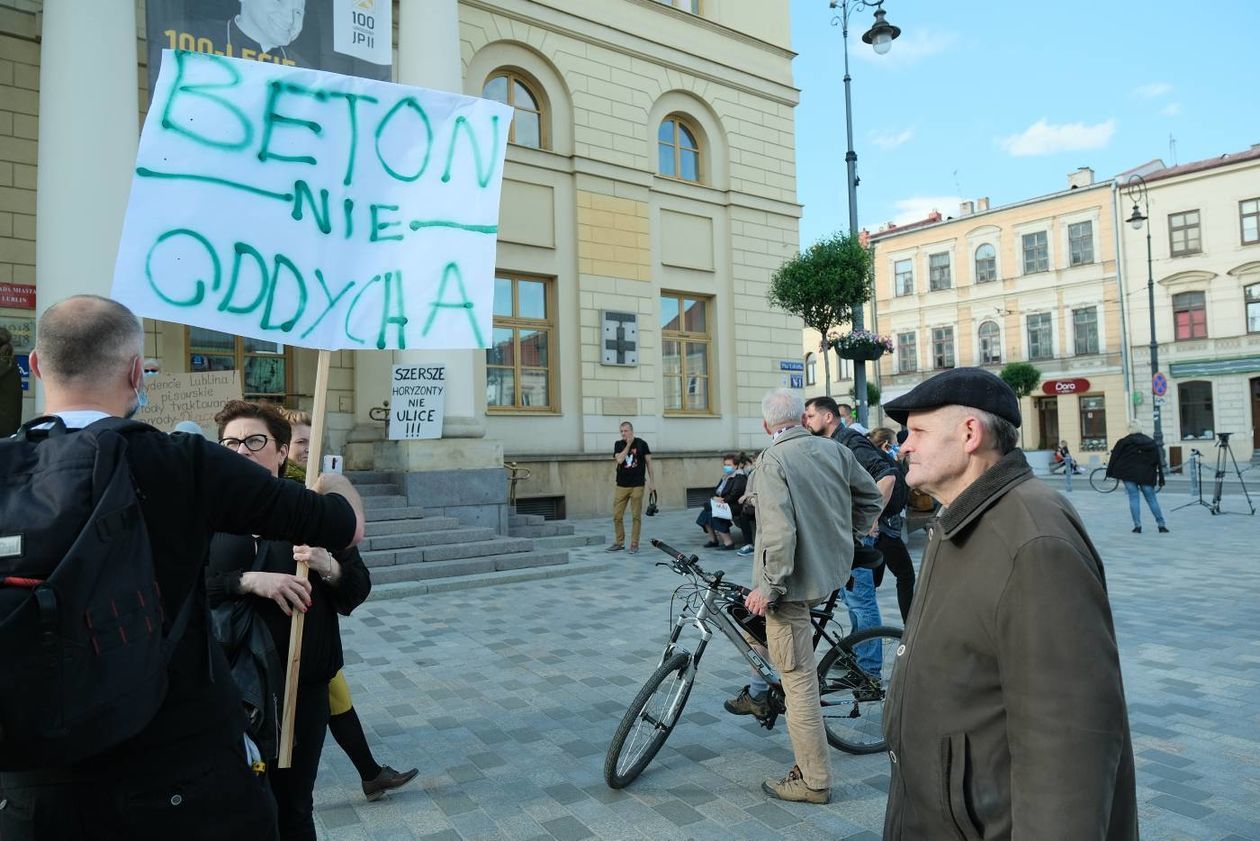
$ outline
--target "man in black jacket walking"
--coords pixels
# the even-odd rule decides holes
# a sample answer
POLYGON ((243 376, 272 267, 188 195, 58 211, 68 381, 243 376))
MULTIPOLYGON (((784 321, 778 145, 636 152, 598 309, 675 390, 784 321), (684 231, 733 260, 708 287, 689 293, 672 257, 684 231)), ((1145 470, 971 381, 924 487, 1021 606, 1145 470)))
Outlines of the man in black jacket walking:
POLYGON ((1107 467, 1107 476, 1121 480, 1126 487, 1133 524, 1133 533, 1141 533, 1141 505, 1139 494, 1144 497, 1161 533, 1169 533, 1156 494, 1156 483, 1161 489, 1165 483, 1159 449, 1152 438, 1142 433, 1140 425, 1135 422, 1130 425, 1130 434, 1118 441, 1112 451, 1107 467))

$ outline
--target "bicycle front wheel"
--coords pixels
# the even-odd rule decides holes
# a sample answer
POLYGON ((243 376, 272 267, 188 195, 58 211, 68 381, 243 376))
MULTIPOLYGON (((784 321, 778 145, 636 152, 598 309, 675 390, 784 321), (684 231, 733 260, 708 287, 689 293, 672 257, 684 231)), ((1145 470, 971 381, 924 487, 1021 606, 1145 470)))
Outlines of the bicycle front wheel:
POLYGON ((1090 485, 1097 491, 1101 493, 1109 493, 1115 490, 1119 484, 1118 478, 1107 476, 1107 469, 1105 466, 1094 469, 1090 474, 1090 485))
POLYGON ((869 754, 885 751, 886 743, 883 729, 885 697, 902 635, 901 628, 882 626, 859 630, 840 640, 824 656, 818 668, 823 719, 828 741, 831 746, 853 754, 869 754))
POLYGON ((605 760, 604 775, 607 785, 614 789, 623 788, 639 776, 666 741, 680 717, 694 682, 694 672, 690 671, 691 655, 678 650, 658 667, 636 696, 615 732, 605 760))

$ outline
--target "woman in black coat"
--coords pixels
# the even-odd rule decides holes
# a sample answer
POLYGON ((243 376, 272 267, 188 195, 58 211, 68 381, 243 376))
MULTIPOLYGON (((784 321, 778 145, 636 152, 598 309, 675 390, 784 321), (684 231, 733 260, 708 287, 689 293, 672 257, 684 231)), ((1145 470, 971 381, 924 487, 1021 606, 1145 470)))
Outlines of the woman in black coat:
POLYGON ((1161 533, 1169 533, 1156 496, 1156 484, 1161 488, 1165 485, 1159 449, 1152 438, 1142 433, 1139 425, 1130 425, 1130 434, 1117 442, 1111 453, 1106 475, 1123 481, 1128 495, 1134 533, 1141 533, 1142 529, 1140 520, 1141 504, 1139 494, 1144 497, 1161 533))
POLYGON ((719 548, 725 550, 733 550, 737 548, 730 533, 733 520, 739 517, 741 512, 740 498, 744 495, 747 485, 747 477, 741 466, 741 454, 727 453, 723 461, 723 477, 715 487, 712 499, 699 512, 696 522, 705 532, 709 539, 705 548, 719 548), (731 513, 731 517, 719 517, 713 513, 714 502, 725 504, 731 513))
POLYGON ((21 375, 17 364, 9 330, 0 327, 0 438, 11 436, 21 424, 22 404, 21 375))

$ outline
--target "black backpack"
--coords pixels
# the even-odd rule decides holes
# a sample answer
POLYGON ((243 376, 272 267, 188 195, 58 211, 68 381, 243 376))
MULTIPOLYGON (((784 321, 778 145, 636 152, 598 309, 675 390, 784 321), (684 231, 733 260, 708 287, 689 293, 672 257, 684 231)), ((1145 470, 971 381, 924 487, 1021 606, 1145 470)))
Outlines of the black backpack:
POLYGON ((127 458, 127 431, 153 429, 142 423, 114 418, 102 419, 79 431, 69 432, 60 418, 44 417, 25 424, 13 437, 0 441, 0 770, 20 770, 67 765, 102 752, 137 734, 155 715, 166 693, 168 660, 189 619, 191 594, 172 621, 164 612, 149 540, 127 458))

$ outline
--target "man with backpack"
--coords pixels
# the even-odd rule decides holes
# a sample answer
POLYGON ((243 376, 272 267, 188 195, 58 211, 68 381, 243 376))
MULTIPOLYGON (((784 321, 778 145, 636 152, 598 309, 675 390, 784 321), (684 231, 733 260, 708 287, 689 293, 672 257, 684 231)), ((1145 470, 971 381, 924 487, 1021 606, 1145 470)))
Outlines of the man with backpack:
POLYGON ((127 308, 107 298, 80 294, 52 306, 40 319, 31 370, 44 382, 46 414, 0 444, 0 651, 0 837, 7 841, 276 838, 275 807, 260 776, 240 700, 222 651, 209 633, 203 572, 210 536, 219 530, 332 548, 354 545, 363 538, 362 503, 344 476, 324 474, 312 493, 197 435, 168 434, 126 420, 144 405, 142 326, 127 308))

